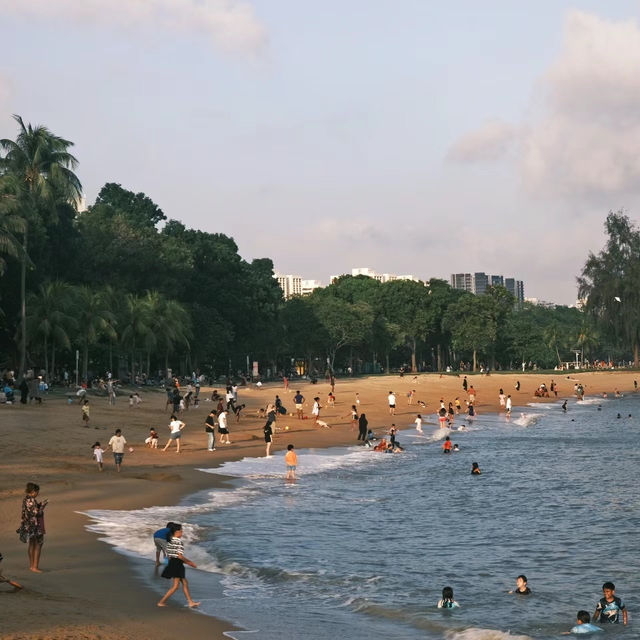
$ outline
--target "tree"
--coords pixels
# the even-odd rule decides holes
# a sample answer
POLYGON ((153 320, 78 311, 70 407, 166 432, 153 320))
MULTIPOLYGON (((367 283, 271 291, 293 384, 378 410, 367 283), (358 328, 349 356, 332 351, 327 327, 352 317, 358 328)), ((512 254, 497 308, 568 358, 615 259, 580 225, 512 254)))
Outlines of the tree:
POLYGON ((143 193, 136 194, 121 187, 121 184, 111 183, 107 183, 101 189, 96 199, 95 206, 103 205, 109 208, 113 213, 118 212, 126 217, 130 222, 136 226, 145 227, 155 227, 159 222, 166 220, 166 216, 160 208, 147 196, 143 193))
POLYGON ((68 350, 71 345, 70 335, 78 326, 72 311, 73 305, 72 300, 73 288, 65 282, 57 281, 42 283, 36 293, 30 293, 27 299, 29 312, 27 319, 27 324, 30 340, 42 340, 46 379, 49 380, 50 372, 55 371, 55 358, 57 346, 68 350), (51 370, 49 366, 49 344, 51 348, 51 370))
POLYGON ((0 176, 0 275, 4 275, 7 265, 3 255, 19 258, 23 257, 22 244, 17 236, 26 233, 26 221, 18 214, 18 200, 17 195, 19 190, 15 176, 9 175, 0 176))
POLYGON ((355 345, 364 340, 371 329, 373 321, 373 314, 369 305, 363 301, 353 304, 347 302, 326 294, 319 294, 312 297, 315 313, 319 323, 324 328, 326 336, 326 351, 329 368, 333 371, 337 352, 343 347, 349 345, 355 345))
POLYGON ((640 231, 622 211, 616 213, 610 212, 606 219, 605 226, 608 238, 605 248, 597 255, 590 253, 578 281, 580 298, 586 299, 585 309, 605 328, 611 328, 619 341, 624 342, 632 348, 635 368, 640 366, 639 348, 640 342, 640 257, 640 231))
POLYGON ((25 125, 21 117, 13 115, 19 126, 19 132, 15 141, 8 139, 0 139, 0 149, 6 153, 0 160, 0 175, 13 175, 20 184, 18 196, 20 212, 25 221, 22 246, 21 277, 21 331, 19 377, 24 375, 26 360, 27 329, 26 322, 26 279, 29 223, 37 218, 39 209, 50 211, 55 208, 55 203, 61 201, 76 204, 81 196, 81 183, 73 171, 77 165, 77 159, 67 151, 74 143, 55 135, 43 126, 25 125))
POLYGON ((89 347, 97 342, 102 334, 110 338, 115 337, 116 333, 114 326, 116 318, 110 308, 104 291, 93 291, 90 287, 80 286, 75 289, 75 305, 81 344, 83 351, 82 378, 88 382, 89 347))
POLYGON ((464 296, 457 302, 449 307, 443 322, 451 330, 453 344, 456 349, 471 351, 473 360, 473 372, 477 367, 477 352, 485 352, 496 339, 496 322, 490 296, 469 294, 464 296))

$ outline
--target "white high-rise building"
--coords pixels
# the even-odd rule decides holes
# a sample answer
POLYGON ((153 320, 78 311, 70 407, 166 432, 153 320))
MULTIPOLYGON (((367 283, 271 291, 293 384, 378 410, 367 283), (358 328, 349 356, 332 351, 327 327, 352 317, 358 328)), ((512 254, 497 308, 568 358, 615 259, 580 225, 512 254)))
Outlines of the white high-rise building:
MULTIPOLYGON (((396 280, 405 280, 418 281, 418 278, 412 275, 398 275, 387 273, 379 274, 369 268, 353 268, 350 274, 354 277, 361 275, 372 278, 381 282, 386 282, 396 280)), ((335 275, 330 277, 330 282, 332 283, 341 276, 335 275)))
POLYGON ((276 273, 273 277, 277 279, 279 285, 283 292, 284 299, 287 299, 295 295, 302 295, 302 280, 301 276, 293 275, 289 274, 285 275, 276 273))
POLYGON ((308 295, 312 293, 316 289, 322 287, 321 281, 317 280, 302 280, 301 287, 301 295, 308 295))

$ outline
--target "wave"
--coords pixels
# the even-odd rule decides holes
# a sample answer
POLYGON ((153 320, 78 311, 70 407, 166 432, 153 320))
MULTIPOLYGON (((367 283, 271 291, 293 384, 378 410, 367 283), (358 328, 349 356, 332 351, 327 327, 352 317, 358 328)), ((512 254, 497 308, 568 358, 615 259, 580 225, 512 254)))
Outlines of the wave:
POLYGON ((520 426, 524 427, 528 427, 536 424, 538 420, 542 414, 536 413, 522 413, 516 418, 511 420, 511 423, 520 426))
POLYGON ((462 631, 447 631, 445 634, 445 640, 531 640, 530 636, 522 635, 513 635, 510 633, 491 629, 473 628, 469 628, 462 631))

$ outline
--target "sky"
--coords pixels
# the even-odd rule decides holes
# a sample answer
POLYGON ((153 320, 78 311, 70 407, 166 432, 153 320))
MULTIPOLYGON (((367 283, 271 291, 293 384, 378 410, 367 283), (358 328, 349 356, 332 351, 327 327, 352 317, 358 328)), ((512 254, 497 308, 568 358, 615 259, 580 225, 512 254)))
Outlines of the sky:
POLYGON ((270 256, 277 271, 328 282, 330 276, 363 266, 382 272, 449 279, 450 273, 483 271, 524 280, 525 296, 563 304, 576 303, 576 280, 589 254, 603 248, 606 213, 623 209, 638 222, 640 185, 640 1, 596 0, 459 0, 447 3, 423 0, 0 0, 0 39, 5 53, 0 71, 0 138, 17 135, 14 113, 73 142, 87 201, 91 205, 103 184, 111 181, 152 198, 168 216, 191 227, 233 236, 245 260, 270 256))

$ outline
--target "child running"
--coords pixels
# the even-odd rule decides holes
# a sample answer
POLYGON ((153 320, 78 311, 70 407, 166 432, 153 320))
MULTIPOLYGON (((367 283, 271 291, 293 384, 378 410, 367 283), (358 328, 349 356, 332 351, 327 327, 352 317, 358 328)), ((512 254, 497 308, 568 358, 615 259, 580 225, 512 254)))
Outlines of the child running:
POLYGON ((172 579, 173 583, 167 592, 156 605, 159 607, 166 607, 166 601, 178 590, 181 583, 189 607, 192 608, 198 607, 200 603, 193 601, 190 595, 186 578, 184 564, 197 568, 195 564, 183 555, 184 548, 182 540, 182 524, 170 523, 169 530, 169 534, 167 534, 167 547, 166 552, 168 559, 168 563, 161 575, 165 578, 172 579))
POLYGON ((93 452, 93 456, 97 463, 99 471, 103 471, 103 455, 105 452, 101 447, 100 442, 96 442, 92 447, 93 452))

